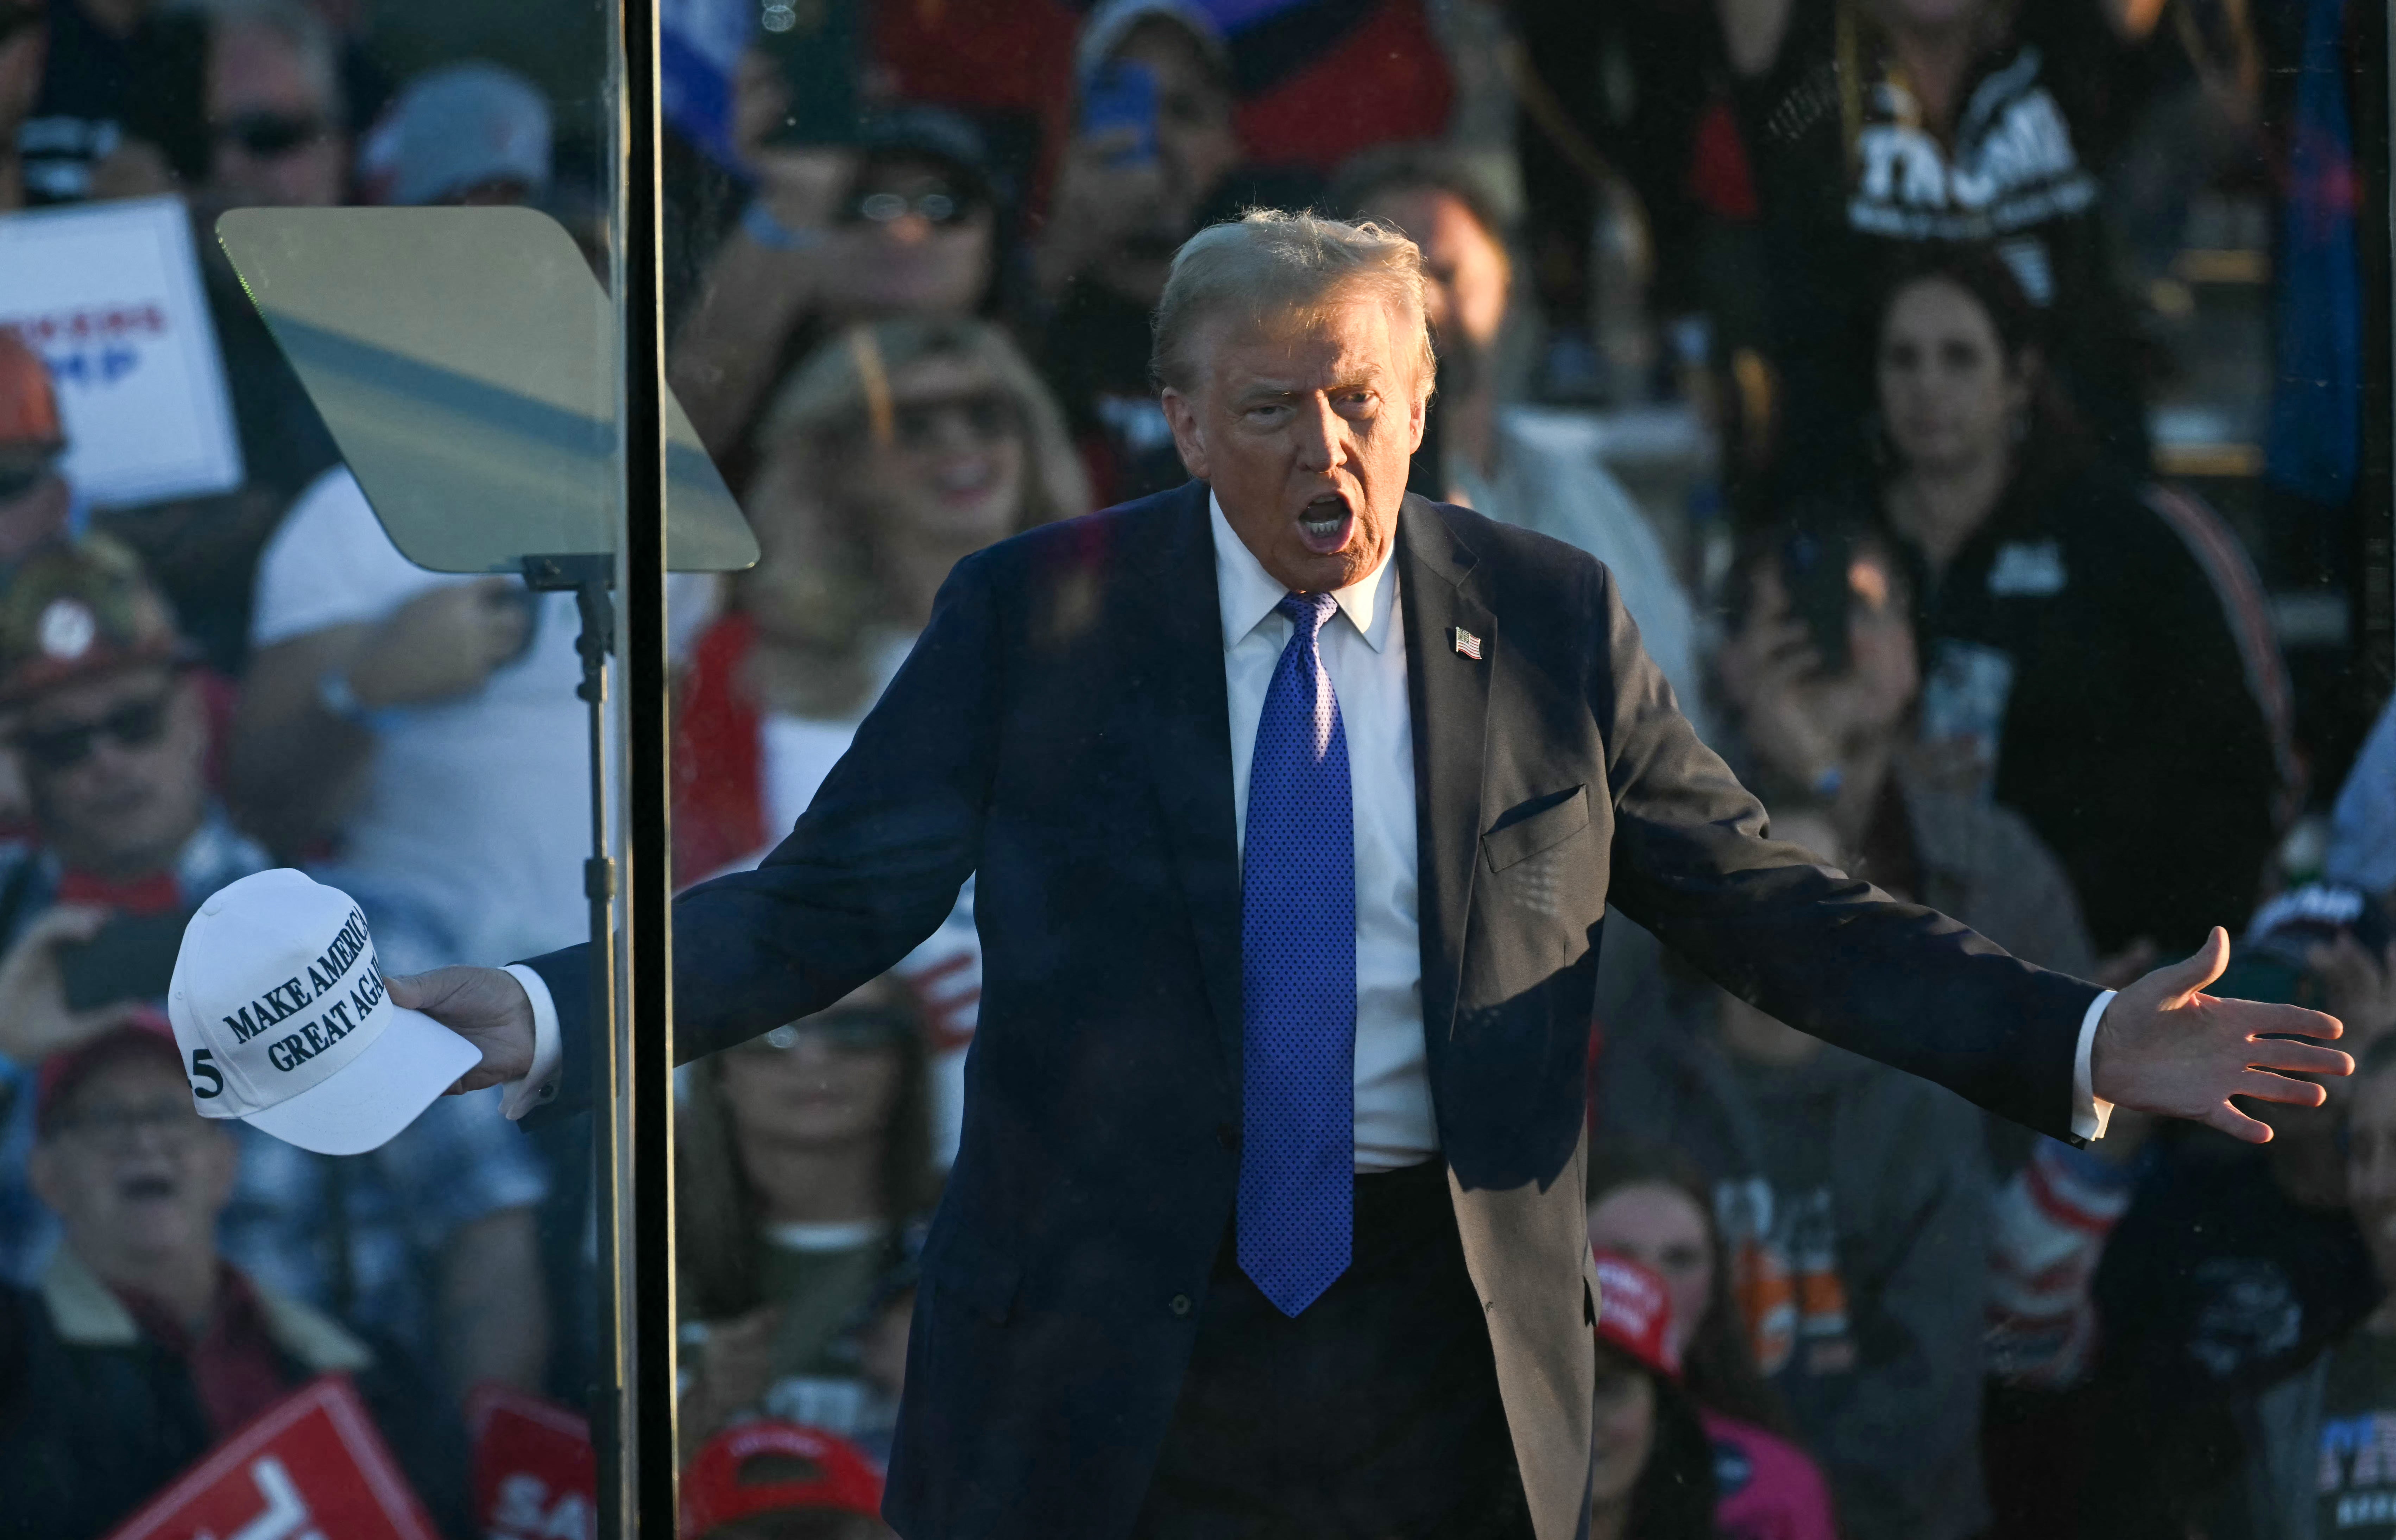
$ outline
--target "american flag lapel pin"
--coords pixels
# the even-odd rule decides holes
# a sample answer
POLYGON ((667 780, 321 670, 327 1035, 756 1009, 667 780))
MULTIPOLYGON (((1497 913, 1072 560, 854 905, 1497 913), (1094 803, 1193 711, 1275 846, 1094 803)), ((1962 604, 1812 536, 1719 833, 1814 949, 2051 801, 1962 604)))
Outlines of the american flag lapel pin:
POLYGON ((1484 659, 1484 642, 1479 636, 1460 627, 1450 628, 1450 635, 1454 650, 1458 654, 1476 662, 1484 659))

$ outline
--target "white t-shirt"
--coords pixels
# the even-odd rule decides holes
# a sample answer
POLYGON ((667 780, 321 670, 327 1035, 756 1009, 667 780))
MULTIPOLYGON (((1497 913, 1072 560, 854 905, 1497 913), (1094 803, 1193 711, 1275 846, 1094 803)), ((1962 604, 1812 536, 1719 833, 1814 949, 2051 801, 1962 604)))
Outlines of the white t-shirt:
MULTIPOLYGON (((588 934, 581 872, 590 840, 586 708, 574 693, 581 675, 574 644, 579 622, 571 594, 536 594, 536 629, 527 650, 467 697, 393 711, 379 734, 366 793, 342 831, 340 864, 436 902, 467 950, 459 962, 499 963, 570 945, 588 934)), ((257 581, 251 641, 261 647, 335 626, 379 621, 420 592, 477 578, 429 572, 409 563, 388 538, 347 469, 335 468, 303 492, 263 552, 257 581)))

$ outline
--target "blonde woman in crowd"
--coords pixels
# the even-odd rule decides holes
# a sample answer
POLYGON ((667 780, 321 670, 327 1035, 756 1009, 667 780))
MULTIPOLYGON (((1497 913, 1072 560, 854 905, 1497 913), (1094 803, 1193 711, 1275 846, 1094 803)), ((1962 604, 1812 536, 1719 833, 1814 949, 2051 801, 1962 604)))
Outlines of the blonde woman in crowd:
MULTIPOLYGON (((757 566, 736 579, 730 611, 699 640, 679 699, 674 751, 676 871, 682 883, 756 861, 792 828, 913 644, 952 567, 964 556, 1034 525, 1088 511, 1087 483, 1054 403, 1019 352, 996 327, 975 320, 904 318, 860 325, 835 336, 791 374, 761 426, 745 506, 763 551, 757 566)), ((930 1017, 937 1148, 952 1148, 961 1094, 962 1049, 975 1024, 981 966, 967 883, 950 922, 899 967, 930 1017)))
POLYGON ((962 557, 1032 526, 1087 511, 1087 485, 1052 399, 1002 332, 980 321, 901 319, 858 326, 832 339, 791 374, 759 431, 756 471, 744 502, 761 546, 761 562, 737 580, 730 613, 699 640, 681 706, 675 760, 677 871, 686 883, 759 856, 791 828, 911 647, 950 568, 962 557))

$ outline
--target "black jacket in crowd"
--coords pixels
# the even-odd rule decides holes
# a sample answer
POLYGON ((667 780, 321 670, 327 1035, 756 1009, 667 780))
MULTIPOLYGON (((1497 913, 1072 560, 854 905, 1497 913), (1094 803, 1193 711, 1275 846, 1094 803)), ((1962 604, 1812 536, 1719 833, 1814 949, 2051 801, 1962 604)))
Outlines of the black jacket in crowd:
MULTIPOLYGON (((0 1540, 93 1540, 106 1533, 207 1452, 216 1443, 185 1360, 141 1334, 132 1315, 71 1253, 60 1252, 36 1293, 0 1286, 0 1540)), ((347 1372, 408 1481, 444 1534, 467 1535, 466 1457, 461 1423, 439 1391, 393 1349, 377 1350, 304 1306, 260 1292, 269 1331, 282 1352, 286 1381, 295 1390, 325 1372, 347 1372)))
POLYGON ((2243 550, 2214 513, 2182 495, 2095 469, 2052 482, 2022 477, 1936 585, 1919 584, 1926 712, 1962 653, 1980 648, 2005 660, 1993 798, 2021 814, 2065 864, 2100 956, 2146 936, 2170 955, 2192 949, 2214 923, 2238 930, 2254 908, 2260 876, 2276 841, 2280 805, 2294 777, 2287 749, 2288 685, 2267 609, 2243 550))

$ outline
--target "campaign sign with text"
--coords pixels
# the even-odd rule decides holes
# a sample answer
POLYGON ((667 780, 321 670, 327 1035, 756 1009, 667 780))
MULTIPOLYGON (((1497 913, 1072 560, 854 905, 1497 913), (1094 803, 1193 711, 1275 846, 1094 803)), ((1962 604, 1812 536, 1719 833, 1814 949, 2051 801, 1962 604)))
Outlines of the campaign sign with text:
POLYGON ((488 1540, 593 1540, 595 1530, 596 1460, 586 1419, 566 1408, 507 1387, 486 1382, 475 1387, 468 1401, 468 1422, 473 1443, 473 1501, 479 1533, 488 1540))
POLYGON ((326 1374, 273 1406, 204 1457, 115 1531, 108 1540, 436 1540, 436 1530, 400 1472, 347 1377, 326 1374))
POLYGON ((71 446, 63 468, 70 481, 94 504, 122 505, 223 491, 242 482, 243 466, 221 356, 206 299, 188 214, 179 199, 160 196, 0 216, 0 326, 13 330, 45 358, 56 385, 71 446))

